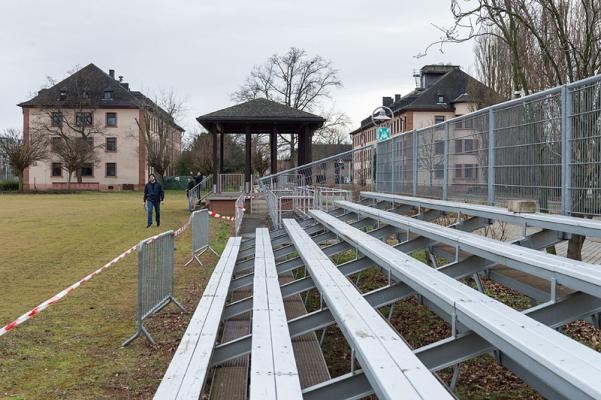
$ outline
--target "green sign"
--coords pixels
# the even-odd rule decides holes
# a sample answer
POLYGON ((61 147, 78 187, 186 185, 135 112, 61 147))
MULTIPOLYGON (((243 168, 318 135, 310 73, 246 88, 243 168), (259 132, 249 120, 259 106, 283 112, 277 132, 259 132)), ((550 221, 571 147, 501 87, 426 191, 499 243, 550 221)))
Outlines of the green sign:
POLYGON ((387 140, 391 138, 391 133, 390 128, 384 127, 378 127, 376 131, 377 137, 377 141, 383 141, 387 140))

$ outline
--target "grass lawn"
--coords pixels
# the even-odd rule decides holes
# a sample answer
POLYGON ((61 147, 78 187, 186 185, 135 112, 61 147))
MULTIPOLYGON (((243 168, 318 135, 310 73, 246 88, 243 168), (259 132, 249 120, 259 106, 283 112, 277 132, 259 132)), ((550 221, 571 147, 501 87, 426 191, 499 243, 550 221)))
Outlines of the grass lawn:
MULTIPOLYGON (((0 338, 0 398, 17 399, 63 398, 86 399, 151 398, 167 366, 191 315, 179 313, 173 305, 150 318, 146 326, 158 343, 154 348, 142 337, 127 348, 120 348, 121 342, 135 332, 137 276, 136 255, 132 255, 104 272, 40 314, 0 338)), ((183 191, 168 191, 162 209, 162 227, 147 229, 141 193, 104 193, 0 195, 0 327, 7 323, 99 267, 140 240, 157 233, 181 226, 188 218, 187 203, 183 191)), ((205 269, 195 264, 183 268, 190 255, 191 234, 189 230, 176 240, 175 265, 175 295, 190 310, 194 309, 216 261, 216 257, 204 254, 205 269)), ((231 223, 211 219, 211 244, 218 252, 222 249, 231 229, 231 223)))

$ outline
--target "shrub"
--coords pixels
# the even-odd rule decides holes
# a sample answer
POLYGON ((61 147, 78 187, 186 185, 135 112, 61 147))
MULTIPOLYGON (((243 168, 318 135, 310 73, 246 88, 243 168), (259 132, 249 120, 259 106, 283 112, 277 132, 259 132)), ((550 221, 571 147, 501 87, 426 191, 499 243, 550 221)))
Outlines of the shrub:
POLYGON ((19 182, 16 180, 0 180, 0 192, 3 191, 18 191, 19 187, 19 182))

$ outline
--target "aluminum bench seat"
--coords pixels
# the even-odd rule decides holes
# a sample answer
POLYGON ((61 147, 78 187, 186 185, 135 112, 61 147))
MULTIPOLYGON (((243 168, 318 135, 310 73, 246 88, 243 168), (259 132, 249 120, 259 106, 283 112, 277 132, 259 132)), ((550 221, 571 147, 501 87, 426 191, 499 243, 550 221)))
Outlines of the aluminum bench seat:
POLYGON ((254 267, 252 319, 252 340, 250 386, 250 400, 302 399, 302 393, 290 335, 274 257, 269 232, 266 228, 256 228, 254 267))
POLYGON ((490 219, 504 221, 512 224, 545 229, 574 234, 580 234, 585 236, 601 238, 601 221, 582 218, 578 218, 560 215, 537 213, 515 213, 503 208, 484 205, 406 196, 375 192, 361 192, 360 197, 365 198, 412 206, 449 212, 459 212, 465 215, 475 216, 490 219))
POLYGON ((484 237, 476 234, 465 232, 412 218, 346 201, 337 201, 337 205, 347 210, 411 232, 460 249, 481 257, 539 277, 551 280, 563 285, 592 295, 601 299, 601 268, 597 265, 573 260, 532 249, 484 237))
POLYGON ((356 350, 356 354, 364 372, 378 398, 383 399, 403 398, 408 399, 452 399, 453 397, 419 359, 414 355, 412 350, 372 306, 365 300, 361 294, 320 249, 294 219, 284 219, 283 223, 296 249, 344 335, 352 348, 356 350))
POLYGON ((357 247, 359 251, 382 267, 389 270, 394 277, 404 283, 449 314, 458 322, 467 327, 501 351, 503 355, 526 367, 530 373, 543 381, 557 393, 567 399, 601 399, 601 354, 570 338, 485 295, 422 263, 408 255, 320 211, 312 210, 310 215, 343 240, 357 247))
POLYGON ((241 241, 241 237, 230 237, 207 285, 183 337, 165 374, 153 398, 157 400, 172 399, 198 399, 200 395, 210 367, 210 363, 218 333, 221 320, 228 294, 229 285, 231 280, 239 250, 241 241))

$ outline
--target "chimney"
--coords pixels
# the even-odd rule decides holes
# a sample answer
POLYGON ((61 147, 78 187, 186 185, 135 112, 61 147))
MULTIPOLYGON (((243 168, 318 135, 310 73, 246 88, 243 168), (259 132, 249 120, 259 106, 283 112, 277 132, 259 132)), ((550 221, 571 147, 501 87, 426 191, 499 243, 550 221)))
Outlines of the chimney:
POLYGON ((113 69, 109 69, 109 76, 114 79, 115 79, 115 70, 113 69))
POLYGON ((121 85, 123 87, 127 90, 129 90, 129 84, 124 82, 122 82, 121 85))
POLYGON ((401 99, 401 94, 395 94, 394 102, 395 100, 395 102, 399 102, 401 99))
POLYGON ((382 97, 382 105, 385 106, 389 107, 393 102, 393 98, 391 97, 385 96, 387 97, 382 97))
POLYGON ((119 82, 122 82, 123 80, 123 76, 119 76, 119 82))

